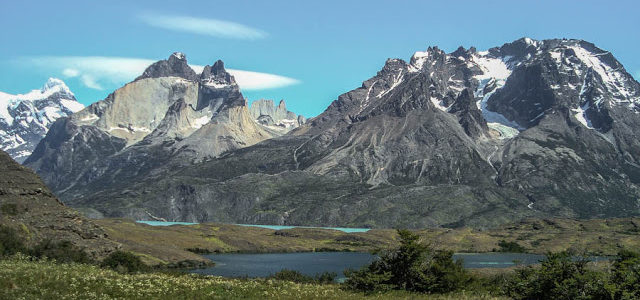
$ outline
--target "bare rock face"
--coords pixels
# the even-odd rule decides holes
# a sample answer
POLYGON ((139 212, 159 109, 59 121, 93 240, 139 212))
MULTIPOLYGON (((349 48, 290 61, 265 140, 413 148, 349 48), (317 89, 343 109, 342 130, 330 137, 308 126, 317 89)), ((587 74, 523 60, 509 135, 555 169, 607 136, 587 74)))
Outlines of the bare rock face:
MULTIPOLYGON (((211 124, 188 135, 178 130, 171 139, 156 139, 153 133, 127 147, 126 136, 106 138, 93 131, 84 135, 57 133, 63 137, 100 139, 120 150, 107 161, 90 162, 96 151, 79 151, 89 162, 84 173, 73 173, 75 166, 69 168, 75 183, 64 182, 54 171, 65 165, 64 155, 31 156, 30 161, 64 201, 74 206, 93 209, 104 215, 181 221, 377 227, 452 227, 466 225, 483 228, 530 217, 610 218, 640 215, 640 86, 610 53, 581 40, 533 40, 525 38, 485 51, 460 48, 449 54, 435 47, 414 54, 409 62, 390 58, 375 76, 363 82, 362 86, 339 96, 323 113, 280 137, 269 129, 286 111, 264 100, 249 111, 231 87, 222 96, 200 97, 223 92, 217 87, 209 93, 199 92, 195 112, 207 107, 212 114, 211 124), (202 154, 213 149, 226 149, 213 157, 202 154)), ((167 114, 166 123, 188 125, 189 101, 185 96, 184 103, 172 105, 178 113, 167 114)), ((51 130, 44 142, 52 150, 60 144, 51 130)), ((217 86, 228 79, 212 69, 208 72, 217 86)))
POLYGON ((206 66, 199 76, 189 67, 184 54, 174 53, 167 59, 153 64, 137 79, 112 93, 106 98, 67 118, 63 118, 53 125, 54 130, 44 138, 25 164, 42 174, 43 179, 66 201, 66 191, 75 191, 76 186, 83 190, 87 185, 122 180, 139 176, 152 170, 170 165, 167 158, 174 158, 173 162, 178 165, 215 157, 227 151, 249 146, 275 135, 273 131, 257 123, 251 118, 244 99, 233 77, 225 70, 222 61, 215 62, 213 66, 206 66))
POLYGON ((50 77, 42 88, 25 94, 13 95, 0 92, 0 149, 6 152, 19 162, 23 162, 32 152, 38 143, 45 135, 54 122, 59 118, 65 117, 84 108, 76 99, 74 95, 62 80, 50 77))
POLYGON ((100 259, 120 248, 119 244, 110 240, 103 229, 72 209, 65 206, 60 202, 56 198, 35 174, 27 168, 19 165, 4 152, 0 151, 0 224, 13 227, 26 237, 25 243, 33 245, 43 240, 62 241, 68 241, 87 252, 93 258, 100 259))
POLYGON ((253 102, 249 109, 251 115, 258 123, 283 134, 292 130, 306 123, 306 118, 301 115, 297 115, 293 112, 287 110, 286 105, 284 100, 281 100, 277 106, 275 104, 273 100, 260 99, 253 102))
POLYGON ((162 60, 155 63, 150 66, 144 71, 142 75, 135 79, 135 81, 146 78, 176 77, 183 78, 192 81, 196 81, 198 76, 195 72, 187 63, 186 57, 183 53, 175 52, 166 60, 162 60))

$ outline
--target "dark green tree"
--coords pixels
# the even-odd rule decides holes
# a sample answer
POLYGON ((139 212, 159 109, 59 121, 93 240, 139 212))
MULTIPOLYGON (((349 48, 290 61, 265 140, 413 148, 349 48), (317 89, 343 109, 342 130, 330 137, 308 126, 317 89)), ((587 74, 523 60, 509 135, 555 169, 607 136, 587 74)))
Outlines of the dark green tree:
POLYGON ((615 299, 640 299, 640 255, 639 253, 626 250, 620 250, 617 258, 614 262, 611 277, 611 281, 614 285, 614 289, 613 294, 615 295, 615 299))
POLYGON ((101 265, 104 267, 110 268, 119 272, 124 273, 134 273, 143 271, 147 270, 147 267, 142 261, 139 257, 131 253, 122 251, 115 251, 108 256, 103 260, 101 265))
POLYGON ((574 259, 570 253, 566 252, 548 253, 546 257, 539 267, 530 266, 517 271, 516 276, 506 285, 506 294, 515 299, 552 299, 556 300, 591 299, 611 299, 611 294, 608 287, 608 279, 605 273, 588 269, 587 266, 588 261, 584 259, 574 259))
POLYGON ((461 261, 454 261, 452 251, 436 251, 425 245, 419 243, 419 236, 407 230, 398 230, 400 245, 397 249, 382 253, 379 259, 357 271, 346 270, 345 274, 348 278, 345 282, 345 286, 352 289, 364 291, 378 291, 394 289, 431 293, 443 293, 460 290, 472 282, 473 278, 463 267, 461 261))
POLYGON ((0 225, 0 257, 9 256, 14 254, 18 252, 25 252, 26 248, 22 238, 18 234, 15 229, 7 226, 0 225))

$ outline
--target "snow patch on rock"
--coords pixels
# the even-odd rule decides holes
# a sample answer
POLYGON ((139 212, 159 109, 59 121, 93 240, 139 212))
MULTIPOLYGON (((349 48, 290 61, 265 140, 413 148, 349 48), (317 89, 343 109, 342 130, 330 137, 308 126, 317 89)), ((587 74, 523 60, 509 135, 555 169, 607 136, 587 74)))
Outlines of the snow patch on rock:
POLYGON ((597 73, 604 83, 609 92, 613 95, 613 104, 627 104, 629 108, 635 108, 638 103, 640 103, 640 96, 637 92, 630 88, 629 79, 619 67, 615 69, 600 60, 600 56, 608 54, 610 52, 595 54, 579 46, 571 46, 568 48, 572 49, 583 64, 597 73))
POLYGON ((489 56, 488 52, 480 52, 472 56, 473 60, 484 73, 473 77, 479 82, 478 87, 474 93, 475 98, 481 98, 476 102, 478 109, 480 109, 489 127, 497 131, 501 134, 501 138, 510 138, 518 134, 520 130, 525 130, 520 125, 513 121, 511 121, 501 114, 488 109, 488 101, 492 94, 504 86, 508 77, 512 74, 507 64, 512 57, 496 58, 489 56))

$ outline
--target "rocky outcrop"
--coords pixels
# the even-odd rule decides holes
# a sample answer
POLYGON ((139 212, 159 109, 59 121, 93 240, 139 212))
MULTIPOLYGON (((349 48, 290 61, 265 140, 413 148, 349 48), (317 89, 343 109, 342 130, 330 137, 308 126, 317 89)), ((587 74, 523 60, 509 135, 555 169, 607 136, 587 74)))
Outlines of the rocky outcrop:
POLYGON ((285 133, 306 123, 306 118, 301 115, 297 115, 293 112, 287 110, 284 100, 281 100, 277 106, 275 104, 273 100, 260 99, 252 102, 249 110, 253 118, 260 124, 280 132, 285 133))
POLYGON ((100 259, 120 248, 119 244, 108 239, 106 232, 100 227, 77 212, 65 206, 59 201, 55 197, 36 175, 29 169, 20 165, 13 160, 4 152, 0 151, 0 224, 14 228, 22 235, 26 237, 25 242, 30 245, 34 245, 43 240, 49 240, 57 242, 67 241, 84 250, 93 258, 100 259))
POLYGON ((65 117, 84 108, 82 104, 76 101, 75 97, 63 81, 55 78, 50 78, 42 88, 25 94, 13 95, 0 92, 0 149, 6 152, 19 162, 24 161, 32 152, 38 143, 45 135, 54 122, 59 118, 65 117))
POLYGON ((159 61, 151 65, 144 71, 142 75, 136 78, 135 81, 142 79, 148 78, 177 77, 192 81, 196 81, 198 77, 196 73, 187 63, 186 57, 183 53, 175 52, 168 59, 159 61))

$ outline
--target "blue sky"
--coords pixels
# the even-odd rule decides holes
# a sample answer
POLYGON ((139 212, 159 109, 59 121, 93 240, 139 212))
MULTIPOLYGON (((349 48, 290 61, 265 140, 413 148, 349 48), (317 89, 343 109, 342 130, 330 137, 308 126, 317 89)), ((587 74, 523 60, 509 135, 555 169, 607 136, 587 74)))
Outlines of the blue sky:
POLYGON ((190 64, 201 65, 210 64, 219 59, 243 78, 242 93, 251 100, 261 98, 284 99, 291 110, 309 116, 318 115, 340 94, 357 87, 381 68, 387 58, 400 58, 408 60, 413 53, 434 44, 447 51, 453 51, 459 46, 475 46, 481 51, 526 36, 537 39, 554 38, 578 38, 590 41, 614 54, 636 78, 640 78, 640 16, 640 5, 635 1, 528 1, 328 1, 1 1, 0 6, 0 92, 23 93, 41 86, 49 76, 64 79, 84 105, 97 101, 136 76, 135 72, 152 60, 166 59, 173 51, 185 52, 190 64))

